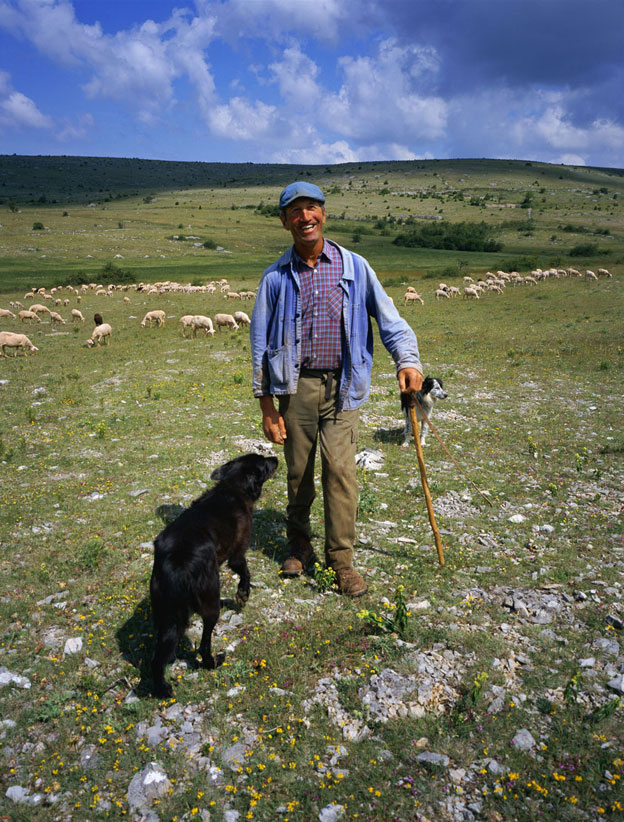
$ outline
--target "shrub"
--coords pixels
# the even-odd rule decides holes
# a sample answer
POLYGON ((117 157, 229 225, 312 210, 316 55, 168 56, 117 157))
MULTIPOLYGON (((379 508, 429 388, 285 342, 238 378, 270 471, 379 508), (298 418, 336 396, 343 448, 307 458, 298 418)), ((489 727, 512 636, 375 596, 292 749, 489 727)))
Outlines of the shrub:
POLYGON ((37 221, 33 223, 32 230, 40 231, 45 229, 44 224, 38 221, 37 221))
POLYGON ((571 248, 569 253, 570 257, 587 257, 596 256, 599 252, 598 245, 595 243, 586 243, 577 245, 571 248))
POLYGON ((206 239, 203 244, 203 247, 207 249, 213 249, 213 250, 217 248, 217 246, 216 242, 210 239, 206 239))
POLYGON ((445 220, 420 226, 410 233, 400 234, 393 241, 395 245, 410 247, 433 248, 452 250, 491 252, 497 252, 502 249, 503 245, 490 237, 492 230, 485 222, 475 223, 470 222, 450 223, 445 220))

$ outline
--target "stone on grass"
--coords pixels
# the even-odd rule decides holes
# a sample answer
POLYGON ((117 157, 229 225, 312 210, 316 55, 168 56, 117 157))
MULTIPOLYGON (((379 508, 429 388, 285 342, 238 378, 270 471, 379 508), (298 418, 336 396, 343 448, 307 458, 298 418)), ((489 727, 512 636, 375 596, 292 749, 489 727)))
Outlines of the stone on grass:
POLYGON ((519 729, 514 736, 511 742, 518 749, 524 751, 531 750, 536 744, 535 740, 531 734, 527 729, 519 729))
POLYGON ((158 762, 150 762, 145 768, 134 776, 128 788, 127 800, 131 810, 147 808, 155 800, 164 797, 172 786, 163 767, 158 762))
POLYGON ((450 761, 448 756, 441 754, 426 751, 416 756, 416 760, 420 762, 436 765, 440 765, 444 767, 448 767, 450 761))
POLYGON ((31 794, 30 789, 15 785, 8 788, 5 795, 9 799, 15 803, 19 803, 33 805, 38 805, 42 803, 44 797, 40 794, 31 794))
POLYGON ((64 649, 64 654, 67 655, 78 653, 82 650, 82 637, 71 637, 65 642, 64 649))
POLYGON ((10 684, 14 684, 25 689, 30 689, 31 685, 30 681, 25 677, 11 672, 4 666, 0 666, 0 686, 10 684))
POLYGON ((328 805, 321 810, 318 818, 320 822, 336 822, 344 816, 345 811, 344 806, 332 803, 333 804, 328 805))
POLYGON ((619 674, 607 683, 608 686, 620 694, 624 694, 624 674, 619 674))

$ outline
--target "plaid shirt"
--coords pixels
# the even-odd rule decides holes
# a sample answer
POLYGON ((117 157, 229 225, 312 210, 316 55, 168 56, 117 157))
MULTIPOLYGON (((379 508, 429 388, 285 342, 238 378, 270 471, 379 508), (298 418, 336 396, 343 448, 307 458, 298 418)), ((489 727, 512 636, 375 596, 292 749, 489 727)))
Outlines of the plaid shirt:
POLYGON ((295 254, 296 268, 300 282, 302 314, 301 321, 302 366, 307 368, 327 370, 340 368, 342 363, 342 318, 343 292, 340 282, 343 272, 342 258, 337 248, 325 239, 323 249, 318 259, 316 268, 311 268, 295 254))

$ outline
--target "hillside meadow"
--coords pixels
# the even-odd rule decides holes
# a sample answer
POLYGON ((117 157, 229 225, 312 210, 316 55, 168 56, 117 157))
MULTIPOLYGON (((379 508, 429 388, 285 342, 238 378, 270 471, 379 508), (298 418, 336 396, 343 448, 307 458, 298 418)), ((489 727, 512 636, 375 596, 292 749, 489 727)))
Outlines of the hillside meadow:
MULTIPOLYGON (((176 164, 72 158, 1 158, 0 308, 22 301, 28 288, 56 288, 65 326, 0 318, 0 330, 26 332, 39 351, 0 358, 0 763, 0 817, 10 820, 341 820, 589 820, 622 818, 624 653, 622 506, 624 502, 622 177, 619 171, 499 161, 379 163, 322 168, 176 164), (213 644, 224 662, 213 672, 198 667, 195 652, 202 631, 196 618, 168 673, 175 698, 159 702, 149 695, 152 630, 148 591, 153 539, 166 522, 209 486, 212 469, 247 450, 267 449, 251 387, 249 340, 245 329, 184 339, 179 317, 253 308, 221 294, 116 290, 104 297, 89 288, 80 302, 64 286, 80 275, 95 283, 110 263, 139 282, 207 283, 227 277, 233 290, 254 289, 262 269, 289 244, 271 209, 283 184, 306 173, 328 192, 328 235, 366 255, 417 334, 426 373, 442 378, 449 397, 437 405, 433 421, 449 452, 429 433, 424 456, 446 563, 438 563, 421 487, 415 449, 400 447, 402 423, 393 363, 377 339, 371 396, 361 412, 358 452, 363 453, 355 562, 371 586, 364 599, 340 598, 323 568, 299 579, 281 579, 286 491, 284 460, 258 502, 249 559, 253 592, 242 613, 233 608, 237 577, 223 568, 221 617, 213 644), (504 248, 494 253, 403 247, 392 242, 398 234, 439 215, 451 222, 485 221, 504 248), (564 277, 513 287, 472 300, 435 300, 437 282, 463 287, 463 275, 549 267, 607 268, 613 277, 564 277), (95 311, 114 328, 109 346, 87 347, 95 311), (140 327, 146 311, 164 309, 165 327, 140 327), (402 305, 407 284, 419 290, 425 305, 402 305), (71 323, 72 307, 80 308, 87 322, 71 323)), ((322 557, 322 501, 313 508, 314 544, 322 557)))

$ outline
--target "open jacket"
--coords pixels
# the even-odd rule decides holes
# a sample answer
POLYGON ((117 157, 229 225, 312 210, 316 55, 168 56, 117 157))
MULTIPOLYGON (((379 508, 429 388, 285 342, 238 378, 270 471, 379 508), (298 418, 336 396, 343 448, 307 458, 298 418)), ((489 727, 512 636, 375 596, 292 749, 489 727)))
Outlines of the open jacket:
MULTIPOLYGON (((422 372, 416 336, 408 324, 399 314, 394 304, 385 292, 372 268, 364 258, 338 245, 343 261, 343 274, 339 283, 344 291, 343 306, 344 345, 339 394, 339 408, 352 411, 368 398, 373 357, 373 337, 371 317, 375 317, 382 342, 394 359, 398 370, 411 366, 422 372)), ((295 251, 292 247, 265 270, 260 281, 251 320, 250 334, 253 366, 253 390, 255 396, 296 394, 301 362, 301 302, 299 278, 293 263, 295 251)))

